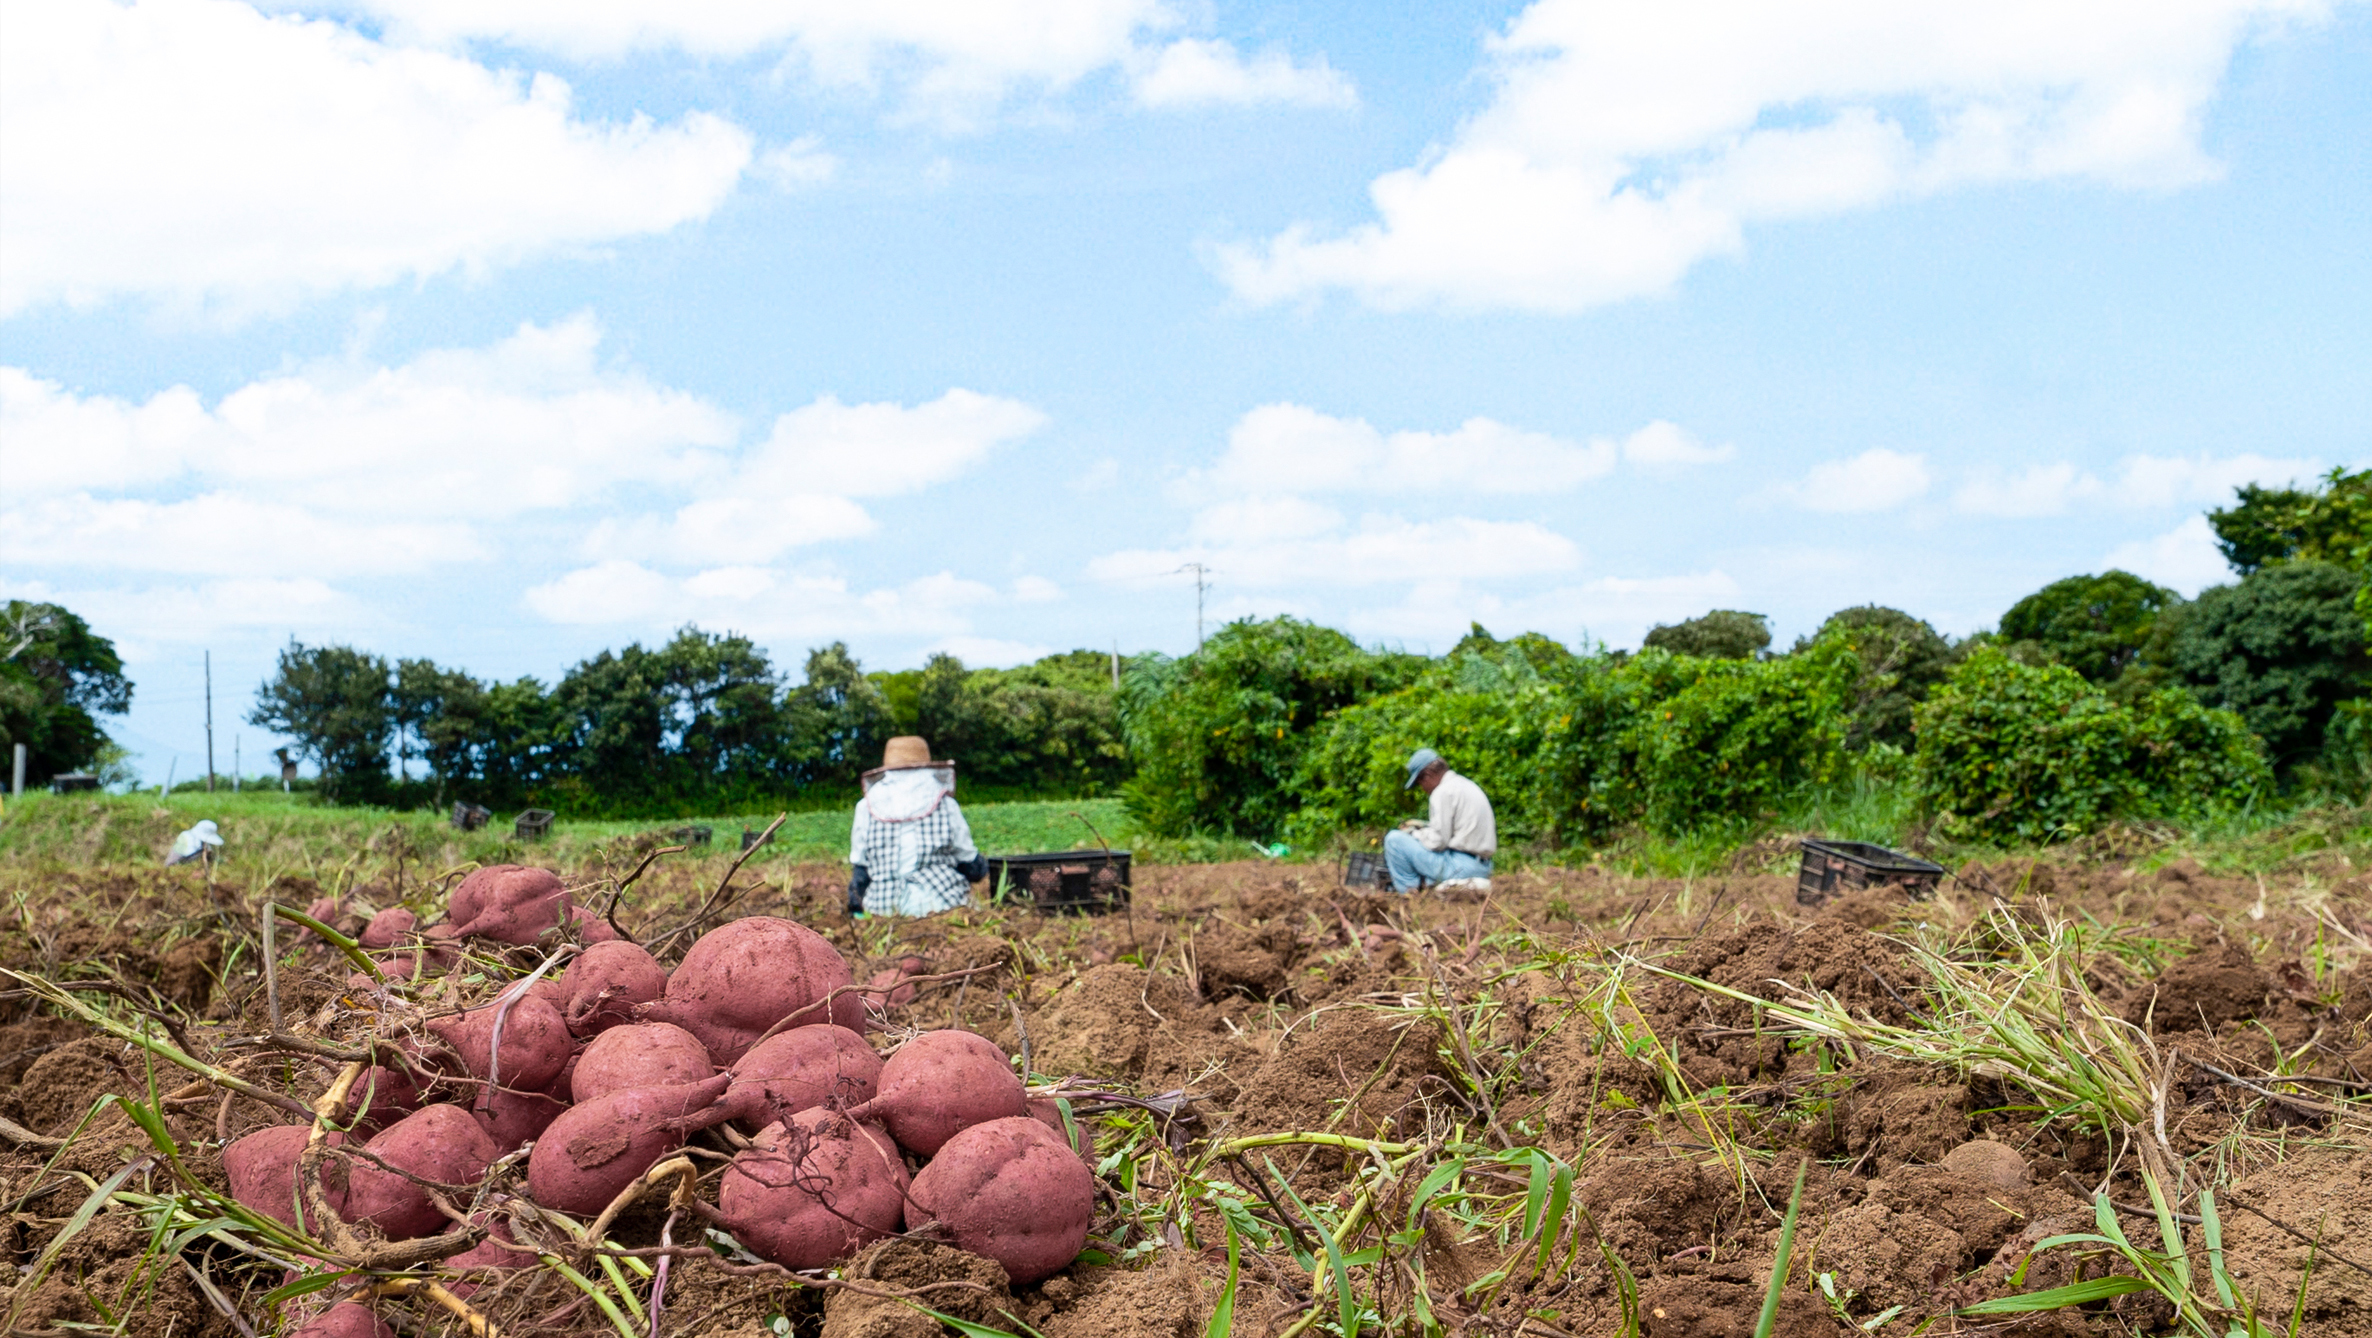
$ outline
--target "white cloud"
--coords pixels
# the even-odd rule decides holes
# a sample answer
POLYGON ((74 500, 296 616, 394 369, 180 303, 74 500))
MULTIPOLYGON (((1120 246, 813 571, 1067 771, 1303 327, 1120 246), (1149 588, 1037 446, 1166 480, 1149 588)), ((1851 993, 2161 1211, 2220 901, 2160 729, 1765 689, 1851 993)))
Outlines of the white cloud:
POLYGON ((1329 510, 1289 499, 1273 503, 1226 503, 1199 514, 1190 526, 1191 545, 1172 549, 1135 549, 1103 555, 1088 563, 1089 575, 1108 582, 1142 582, 1168 576, 1190 561, 1207 564, 1216 580, 1243 587, 1268 589, 1316 584, 1350 586, 1441 580, 1486 580, 1531 576, 1568 570, 1580 564, 1581 552, 1570 540, 1531 522, 1492 521, 1463 517, 1421 522, 1373 514, 1351 528, 1329 510))
POLYGON ((1904 504, 1923 495, 1931 483, 1924 456, 1876 448, 1849 459, 1828 461, 1815 466, 1800 483, 1778 486, 1773 495, 1791 504, 1815 511, 1846 513, 1879 511, 1904 504))
POLYGON ((2249 453, 2228 457, 2201 455, 2185 457, 2129 456, 2120 461, 2120 475, 2111 495, 2119 504, 2136 507, 2162 507, 2180 504, 2230 503, 2236 488, 2250 482, 2279 488, 2294 483, 2310 485, 2319 468, 2309 459, 2267 457, 2249 453))
POLYGON ((2218 170, 2199 144, 2206 108, 2237 45, 2268 28, 2322 18, 2325 0, 2114 0, 2073 8, 2046 0, 2009 0, 1989 5, 1841 0, 1811 8, 1736 0, 1686 0, 1643 8, 1613 0, 1536 0, 1488 44, 1492 101, 1417 165, 1380 176, 1370 187, 1376 220, 1330 236, 1300 223, 1260 244, 1217 247, 1211 259, 1240 297, 1271 303, 1342 287, 1379 306, 1452 305, 1568 311, 1663 291, 1707 257, 1739 252, 1750 223, 1822 216, 1984 183, 2075 178, 2122 188, 2168 189, 2211 178, 2218 170))
POLYGON ((2233 581, 2234 575, 2216 544, 2214 533, 2204 515, 2193 515, 2166 533, 2144 540, 2127 542, 2114 548, 2104 560, 2106 567, 2125 570, 2174 589, 2188 597, 2209 586, 2233 581))
POLYGON ((1011 597, 1018 603, 1045 603, 1058 601, 1066 597, 1063 589, 1054 582, 1038 576, 1023 576, 1013 582, 1011 597))
POLYGON ((1223 105, 1286 104, 1335 108, 1353 108, 1359 102, 1352 81, 1329 65, 1322 55, 1308 65, 1297 64, 1290 55, 1280 51, 1266 51, 1248 61, 1230 43, 1217 40, 1181 39, 1162 47, 1134 77, 1133 92, 1141 106, 1159 108, 1223 105))
POLYGON ((754 165, 755 172, 785 191, 793 191, 826 183, 836 176, 840 166, 839 157, 823 149, 820 137, 810 135, 760 153, 754 165))
POLYGON ((0 317, 53 301, 82 306, 127 294, 213 308, 233 317, 311 296, 511 263, 530 256, 665 231, 711 213, 737 182, 751 158, 751 136, 717 117, 693 112, 671 123, 587 121, 575 115, 568 86, 553 76, 497 72, 454 54, 389 46, 333 22, 266 16, 234 0, 39 0, 8 7, 8 38, 0 48, 0 252, 0 317))
POLYGON ((372 619, 372 612, 358 600, 316 577, 237 576, 194 583, 172 583, 132 588, 76 585, 59 589, 44 583, 0 582, 0 597, 48 600, 64 604, 113 637, 127 660, 148 659, 156 643, 201 643, 234 629, 300 633, 326 628, 351 629, 372 619))
POLYGON ((2031 466, 2014 475, 1987 474, 1969 479, 1953 494, 1955 508, 1971 514, 2010 518, 2062 515, 2072 501, 2097 496, 2103 487, 2097 478, 2065 462, 2052 464, 2031 466))
POLYGON ((1665 420, 1655 420, 1634 432, 1621 443, 1621 452, 1624 459, 1634 464, 1651 468, 1680 468, 1724 462, 1736 456, 1735 447, 1729 444, 1707 445, 1687 430, 1665 420))
POLYGON ((496 518, 586 503, 622 483, 665 483, 698 466, 707 451, 732 443, 736 420, 703 400, 601 364, 599 323, 584 314, 547 326, 528 325, 485 349, 432 350, 396 368, 325 363, 255 381, 224 396, 211 410, 189 388, 169 388, 139 403, 108 396, 82 396, 16 368, 0 369, 0 436, 8 440, 8 498, 83 492, 145 493, 191 488, 251 490, 274 501, 369 517, 496 518))
POLYGON ((328 517, 300 507, 211 492, 185 501, 164 503, 133 499, 97 499, 82 493, 0 510, 0 560, 41 568, 104 569, 222 575, 294 566, 322 575, 418 571, 436 563, 481 558, 487 554, 466 525, 328 517))
POLYGON ((1401 431, 1385 434, 1363 419, 1332 416, 1300 404, 1276 403, 1257 407, 1243 415, 1231 430, 1227 449, 1207 476, 1190 480, 1189 490, 1210 487, 1252 493, 1343 491, 1527 494, 1567 490, 1612 471, 1620 458, 1656 468, 1705 463, 1730 458, 1731 447, 1705 447, 1683 429, 1659 419, 1619 442, 1605 437, 1577 442, 1475 416, 1449 432, 1401 431))
POLYGON ((943 636, 968 632, 971 612, 1000 602, 993 587, 943 572, 893 587, 856 591, 842 577, 755 567, 722 567, 676 577, 632 561, 611 560, 581 568, 527 590, 522 600, 533 613, 560 624, 660 630, 691 622, 765 639, 795 641, 886 635, 943 636))
POLYGON ((1046 423, 1045 415, 1028 404, 958 388, 913 409, 893 403, 844 404, 830 395, 777 418, 769 438, 741 464, 741 486, 769 494, 830 493, 851 496, 884 496, 910 492, 952 479, 996 447, 1036 432, 1046 423))

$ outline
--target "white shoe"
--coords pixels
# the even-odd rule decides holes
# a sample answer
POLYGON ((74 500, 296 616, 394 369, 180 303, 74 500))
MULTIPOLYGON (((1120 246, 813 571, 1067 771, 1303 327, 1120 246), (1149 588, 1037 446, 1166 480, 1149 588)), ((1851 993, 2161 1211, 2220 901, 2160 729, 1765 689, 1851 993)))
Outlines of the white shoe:
POLYGON ((1437 890, 1445 892, 1458 892, 1489 893, 1492 889, 1490 877, 1479 877, 1461 878, 1446 880, 1434 885, 1437 890))

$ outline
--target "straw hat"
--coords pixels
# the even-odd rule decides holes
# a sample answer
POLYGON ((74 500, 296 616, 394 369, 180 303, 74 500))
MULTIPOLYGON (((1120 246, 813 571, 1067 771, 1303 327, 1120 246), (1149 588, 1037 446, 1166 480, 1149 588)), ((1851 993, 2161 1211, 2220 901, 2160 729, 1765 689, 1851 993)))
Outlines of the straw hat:
POLYGON ((931 758, 928 742, 920 736, 896 736, 886 742, 881 766, 863 773, 867 780, 892 771, 928 768, 953 768, 953 761, 931 758))

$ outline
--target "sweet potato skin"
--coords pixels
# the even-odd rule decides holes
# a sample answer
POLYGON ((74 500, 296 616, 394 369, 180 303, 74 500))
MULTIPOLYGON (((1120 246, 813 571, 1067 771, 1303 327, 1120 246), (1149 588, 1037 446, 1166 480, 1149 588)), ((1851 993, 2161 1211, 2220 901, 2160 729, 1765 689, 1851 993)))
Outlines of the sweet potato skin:
POLYGON ((367 950, 377 950, 393 947, 415 928, 418 918, 415 913, 405 907, 395 906, 377 912, 357 937, 358 945, 367 950))
POLYGON ((676 1023, 700 1037, 719 1066, 731 1066, 767 1031, 801 1025, 832 1023, 861 1031, 864 1004, 854 988, 853 971, 829 942, 800 924, 775 917, 752 916, 726 924, 700 937, 670 976, 664 998, 638 1011, 639 1017, 676 1023))
POLYGON ((545 932, 569 921, 570 900, 556 873, 532 866, 496 865, 475 870, 456 886, 448 902, 448 920, 461 935, 491 938, 516 945, 531 945, 545 932))
POLYGON ((859 1249, 899 1229, 909 1179, 896 1145, 883 1131, 818 1106, 793 1115, 786 1123, 770 1126, 728 1167, 719 1192, 720 1213, 737 1241, 761 1257, 793 1269, 816 1269, 842 1262, 859 1249))
MULTIPOLYGON (((244 1206, 302 1231, 296 1193, 296 1164, 311 1134, 310 1125, 283 1125, 256 1130, 228 1144, 222 1152, 222 1162, 232 1198, 244 1206)), ((325 1140, 333 1146, 343 1141, 343 1135, 332 1131, 325 1140)), ((329 1192, 326 1183, 324 1189, 334 1209, 339 1196, 329 1192)))
POLYGON ((455 1052, 466 1072, 481 1079, 496 1078, 502 1086, 523 1090, 537 1090, 550 1082, 576 1048, 558 1008, 531 992, 515 990, 505 1017, 502 1003, 489 1004, 458 1015, 429 1020, 426 1027, 455 1052), (492 1063, 492 1046, 497 1016, 503 1016, 499 1070, 492 1063))
POLYGON ((747 1130, 759 1130, 818 1106, 853 1107, 875 1097, 884 1062, 858 1034, 833 1024, 792 1028, 762 1042, 745 1053, 734 1066, 735 1080, 727 1098, 736 1106, 736 1120, 747 1130))
POLYGON ((567 1103, 545 1094, 497 1089, 472 1101, 470 1114, 500 1155, 507 1155, 539 1137, 568 1107, 567 1103))
POLYGON ((355 1126, 356 1132, 367 1136, 418 1110, 426 1102, 421 1088, 426 1076, 416 1077, 386 1065, 373 1065, 350 1088, 345 1108, 347 1115, 359 1121, 355 1126))
POLYGON ((932 1157, 962 1129, 991 1120, 1028 1115, 1023 1086, 1004 1053, 994 1043, 974 1033, 949 1029, 921 1033, 908 1041, 886 1061, 878 1083, 878 1096, 853 1111, 859 1119, 875 1119, 885 1124, 900 1145, 922 1157, 932 1157))
POLYGON ((1065 1123, 1062 1110, 1054 1098, 1042 1097, 1028 1100, 1029 1112, 1073 1148, 1092 1171, 1098 1156, 1096 1140, 1092 1127, 1074 1112, 1068 1128, 1065 1123))
MULTIPOLYGON (((499 1153, 487 1135, 462 1107, 448 1103, 427 1106, 375 1135, 363 1146, 382 1160, 424 1180, 447 1185, 466 1185, 478 1182, 499 1153)), ((349 1158, 346 1192, 338 1210, 349 1223, 371 1222, 391 1239, 407 1239, 438 1233, 449 1223, 423 1190, 402 1176, 361 1158, 349 1158)))
POLYGON ((573 1035, 583 1038, 632 1021, 634 1006, 659 1000, 665 992, 669 976, 665 968, 637 944, 621 941, 594 943, 576 957, 566 971, 563 1007, 566 1024, 573 1035))
POLYGON ((529 1195, 542 1208, 581 1215, 597 1214, 618 1192, 683 1143, 688 1133, 723 1121, 731 1112, 722 1100, 731 1075, 719 1074, 702 1082, 669 1087, 628 1089, 577 1105, 558 1117, 537 1142, 528 1160, 529 1195))
POLYGON ((357 1302, 345 1301, 332 1306, 320 1315, 290 1333, 289 1338, 395 1338, 393 1330, 368 1307, 357 1302))
POLYGON ((571 1079, 571 1100, 580 1104, 615 1092, 641 1087, 674 1086, 708 1079, 715 1071, 705 1047, 690 1032, 667 1022, 649 1022, 606 1030, 588 1043, 578 1058, 571 1079))
POLYGON ((955 1135, 913 1179, 904 1219, 910 1231, 934 1221, 951 1232, 958 1247, 1000 1263, 1016 1286, 1039 1281, 1066 1268, 1084 1247, 1094 1212, 1094 1178, 1074 1150, 1040 1121, 1025 1115, 976 1124, 955 1135))

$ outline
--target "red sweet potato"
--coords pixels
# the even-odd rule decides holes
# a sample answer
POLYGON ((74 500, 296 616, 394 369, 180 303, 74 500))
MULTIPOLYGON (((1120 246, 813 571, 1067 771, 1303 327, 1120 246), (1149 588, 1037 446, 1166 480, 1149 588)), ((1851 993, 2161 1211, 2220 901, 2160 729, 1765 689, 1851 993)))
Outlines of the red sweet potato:
POLYGON ((899 1229, 908 1177, 896 1145, 874 1126, 860 1124, 837 1112, 819 1107, 794 1114, 787 1123, 770 1126, 725 1172, 719 1195, 720 1215, 738 1242, 755 1254, 794 1270, 822 1268, 843 1261, 869 1243, 899 1229))
POLYGON ((373 1065, 349 1089, 345 1110, 357 1133, 366 1136, 390 1125, 421 1108, 425 1099, 420 1085, 428 1080, 426 1074, 414 1075, 387 1065, 373 1065))
POLYGON ((1092 1169, 1097 1159, 1097 1145, 1092 1127, 1074 1112, 1067 1128, 1061 1109, 1054 1097, 1031 1098, 1027 1103, 1031 1115, 1045 1124, 1076 1151, 1084 1162, 1092 1169))
POLYGON ((851 1111, 856 1118, 883 1122, 901 1146, 923 1157, 933 1157, 950 1138, 971 1125, 1008 1117, 1027 1117, 1023 1086, 1006 1056, 995 1044, 974 1033, 951 1029, 920 1033, 887 1059, 878 1082, 878 1096, 851 1111))
POLYGON ((378 911, 357 937, 358 945, 367 950, 378 950, 396 946, 416 927, 418 917, 410 910, 400 905, 378 911))
MULTIPOLYGON (((231 1196, 242 1205, 295 1228, 300 1222, 295 1176, 297 1162, 311 1134, 310 1125, 287 1125, 259 1129, 231 1142, 223 1150, 222 1161, 231 1196)), ((333 1131, 325 1139, 332 1147, 344 1141, 342 1135, 333 1131)), ((325 1181, 325 1193, 334 1209, 339 1198, 325 1181)))
POLYGON ((1020 1116, 973 1125, 954 1136, 914 1178, 904 1218, 909 1231, 935 1221, 950 1231, 959 1248, 999 1262, 1016 1285, 1039 1281, 1070 1265, 1084 1246, 1092 1221, 1095 1193, 1094 1178, 1076 1152, 1036 1118, 1020 1116))
POLYGON ((558 1116, 568 1108, 568 1103, 543 1093, 497 1089, 470 1103, 470 1113, 500 1155, 507 1155, 540 1136, 558 1116))
POLYGON ((728 1096, 744 1129, 758 1130, 814 1107, 829 1105, 844 1109, 874 1098, 884 1063, 858 1034, 832 1024, 791 1028, 760 1043, 746 1052, 734 1066, 735 1080, 728 1096))
POLYGON ((571 1033, 582 1038, 631 1021, 634 1007, 663 997, 669 974, 645 949, 626 941, 593 943, 571 962, 566 973, 563 1012, 571 1033))
POLYGON ((681 1145, 689 1133, 723 1122, 732 1113, 722 1100, 732 1075, 720 1073, 700 1083, 619 1091, 575 1106, 560 1116, 536 1142, 528 1163, 529 1196, 542 1208, 582 1215, 598 1214, 621 1190, 681 1145))
POLYGON ((395 1338, 394 1331, 367 1306, 353 1301, 344 1301, 331 1306, 320 1315, 290 1333, 288 1338, 395 1338))
POLYGON ((833 992, 854 984, 850 967, 828 941, 801 925, 778 918, 753 916, 729 923, 700 937, 670 976, 663 999, 637 1012, 647 1019, 674 1022, 700 1038, 720 1066, 731 1066, 762 1035, 775 1027, 835 1023, 853 1031, 862 1029, 863 1003, 855 991, 833 992))
POLYGON ((615 1092, 639 1087, 672 1086, 704 1080, 716 1071, 700 1041, 689 1032, 670 1023, 652 1022, 610 1029, 595 1037, 579 1056, 571 1081, 571 1099, 579 1104, 615 1092))
MULTIPOLYGON (((441 1185, 471 1185, 482 1179, 491 1162, 500 1154, 468 1112, 456 1104, 429 1105, 375 1135, 363 1147, 383 1162, 412 1176, 441 1185)), ((371 1222, 391 1239, 411 1239, 443 1230, 448 1221, 429 1199, 426 1191, 405 1177, 368 1159, 351 1157, 340 1215, 349 1223, 371 1222)))
POLYGON ((569 912, 570 922, 579 942, 590 945, 621 940, 617 932, 600 916, 590 909, 582 906, 571 906, 569 912))
POLYGON ((533 993, 513 987, 506 1017, 500 1000, 460 1014, 429 1020, 426 1027, 455 1052, 466 1071, 476 1078, 497 1080, 502 1086, 524 1091, 538 1090, 550 1082, 575 1048, 559 1010, 533 993), (491 1064, 495 1027, 499 1016, 501 1020, 500 1066, 491 1064))
POLYGON ((532 945, 542 933, 568 921, 569 897, 556 874, 546 869, 512 865, 494 865, 475 870, 453 889, 448 906, 448 920, 461 935, 491 938, 516 945, 532 945))

